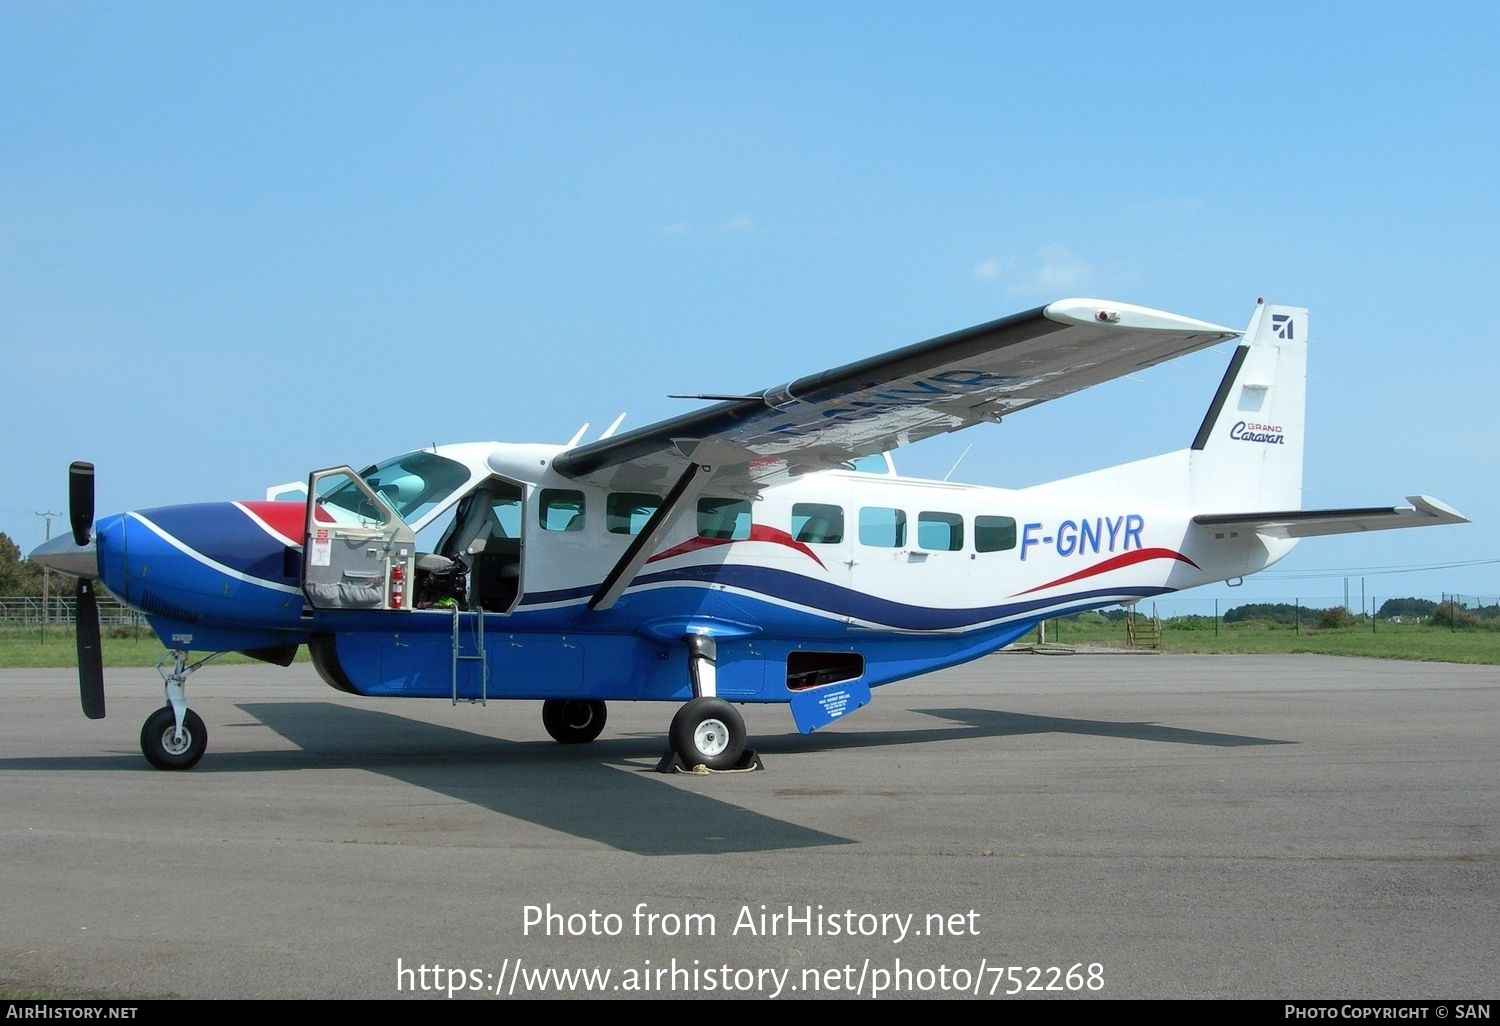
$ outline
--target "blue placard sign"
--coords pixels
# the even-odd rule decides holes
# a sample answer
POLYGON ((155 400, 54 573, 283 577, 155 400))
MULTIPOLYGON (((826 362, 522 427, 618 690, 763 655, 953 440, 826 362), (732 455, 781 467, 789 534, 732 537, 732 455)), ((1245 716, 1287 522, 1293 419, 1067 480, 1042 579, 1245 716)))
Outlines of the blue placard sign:
POLYGON ((827 686, 795 695, 790 702, 791 710, 797 727, 801 733, 808 734, 850 714, 871 702, 870 688, 866 684, 855 682, 836 686, 827 686))

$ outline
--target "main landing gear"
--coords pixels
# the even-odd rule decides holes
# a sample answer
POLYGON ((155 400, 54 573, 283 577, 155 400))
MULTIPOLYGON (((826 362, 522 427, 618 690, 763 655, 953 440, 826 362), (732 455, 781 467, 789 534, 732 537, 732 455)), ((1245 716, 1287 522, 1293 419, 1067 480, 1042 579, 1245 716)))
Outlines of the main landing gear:
POLYGON ((187 707, 185 696, 185 682, 190 675, 218 654, 214 653, 192 664, 187 663, 188 652, 175 649, 157 664, 158 672, 162 675, 168 704, 147 718, 141 731, 141 748, 146 759, 156 768, 166 770, 184 770, 195 766, 206 750, 207 732, 201 718, 187 707), (166 669, 170 660, 173 669, 166 669))
POLYGON ((544 702, 542 714, 543 723, 550 736, 559 743, 568 744, 588 743, 597 738, 604 728, 607 718, 607 710, 605 702, 597 700, 549 700, 544 702))
POLYGON ((716 641, 709 635, 688 635, 685 640, 688 649, 690 676, 694 697, 680 708, 672 721, 669 733, 671 749, 687 769, 727 770, 736 767, 745 753, 747 734, 743 719, 736 708, 716 695, 716 641))
POLYGON ((724 770, 736 767, 744 753, 747 739, 746 727, 740 713, 729 703, 716 697, 699 696, 684 704, 673 718, 669 733, 671 749, 688 769, 700 767, 715 770, 724 770))
MULTIPOLYGON (((743 718, 735 706, 716 696, 716 645, 711 637, 695 635, 686 638, 694 697, 681 706, 672 719, 668 734, 672 754, 688 769, 726 770, 737 767, 746 755, 747 731, 743 718)), ((606 722, 606 706, 603 701, 554 699, 543 702, 542 719, 548 734, 562 744, 587 743, 598 737, 606 722)))

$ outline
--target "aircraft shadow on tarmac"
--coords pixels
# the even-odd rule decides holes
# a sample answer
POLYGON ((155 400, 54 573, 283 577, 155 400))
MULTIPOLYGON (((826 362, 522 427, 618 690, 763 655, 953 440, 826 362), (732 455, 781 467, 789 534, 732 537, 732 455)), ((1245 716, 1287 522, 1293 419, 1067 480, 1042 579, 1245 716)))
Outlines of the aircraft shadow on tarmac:
MULTIPOLYGON (((670 778, 640 771, 639 759, 660 755, 663 740, 655 733, 601 740, 585 746, 561 746, 549 741, 514 742, 374 710, 322 702, 270 702, 238 705, 241 710, 298 746, 298 750, 212 753, 193 774, 273 772, 312 768, 359 768, 528 822, 641 855, 700 854, 781 850, 857 843, 850 839, 770 817, 669 782, 670 778)), ((1166 727, 1158 724, 1057 718, 969 708, 915 710, 951 722, 947 725, 913 730, 849 732, 824 731, 807 738, 793 733, 755 737, 755 748, 762 753, 791 753, 913 744, 1054 732, 1168 743, 1229 747, 1291 744, 1295 742, 1166 727)), ((138 771, 154 774, 136 754, 90 757, 0 759, 0 770, 138 771)))
MULTIPOLYGON (((1150 722, 1108 721, 1040 716, 977 708, 929 708, 912 711, 955 722, 953 726, 905 731, 857 732, 824 732, 813 735, 820 749, 849 748, 1050 733, 1070 734, 1224 748, 1297 744, 1293 741, 1176 728, 1150 722)), ((756 748, 762 752, 809 750, 808 739, 787 735, 757 740, 756 748)))

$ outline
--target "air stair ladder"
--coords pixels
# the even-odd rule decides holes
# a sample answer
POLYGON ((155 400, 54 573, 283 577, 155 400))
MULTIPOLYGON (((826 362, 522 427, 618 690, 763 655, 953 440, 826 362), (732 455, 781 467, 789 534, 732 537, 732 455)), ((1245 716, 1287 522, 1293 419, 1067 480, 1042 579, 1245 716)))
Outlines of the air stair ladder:
MULTIPOLYGON (((463 630, 465 613, 456 603, 453 609, 452 640, 452 701, 455 706, 460 702, 459 690, 460 664, 479 662, 480 670, 480 693, 477 701, 482 705, 487 705, 488 679, 489 675, 484 626, 484 613, 482 608, 476 608, 472 614, 472 629, 468 631, 463 630), (472 638, 473 648, 466 650, 464 644, 466 638, 472 638)), ((465 701, 474 702, 474 697, 465 701)))

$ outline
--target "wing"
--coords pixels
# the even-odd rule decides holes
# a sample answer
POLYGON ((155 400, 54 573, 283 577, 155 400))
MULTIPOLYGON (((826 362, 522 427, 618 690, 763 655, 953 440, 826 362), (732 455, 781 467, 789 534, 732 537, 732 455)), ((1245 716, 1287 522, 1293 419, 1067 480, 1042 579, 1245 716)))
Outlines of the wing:
POLYGON ((1195 516, 1193 522, 1201 526, 1249 529, 1272 537, 1297 538, 1432 525, 1466 523, 1468 519, 1444 503, 1427 496, 1408 496, 1411 506, 1326 510, 1266 512, 1235 514, 1211 514, 1195 516))
POLYGON ((607 488, 665 490, 689 462, 711 468, 716 489, 751 491, 798 474, 841 466, 849 461, 1004 416, 1239 335, 1234 329, 1146 308, 1092 299, 1069 299, 892 351, 573 449, 558 456, 552 466, 562 474, 607 488))

